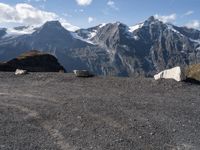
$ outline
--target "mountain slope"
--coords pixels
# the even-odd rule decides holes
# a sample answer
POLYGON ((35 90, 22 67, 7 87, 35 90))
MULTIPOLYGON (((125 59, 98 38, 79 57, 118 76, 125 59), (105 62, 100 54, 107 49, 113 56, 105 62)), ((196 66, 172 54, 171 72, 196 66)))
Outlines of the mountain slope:
POLYGON ((0 38, 2 38, 6 33, 6 29, 4 28, 0 28, 0 38))
POLYGON ((164 69, 173 67, 177 65, 184 66, 189 64, 198 63, 200 60, 200 53, 198 50, 198 41, 199 31, 197 30, 187 29, 177 27, 170 24, 165 24, 158 20, 153 17, 151 17, 144 22, 134 26, 130 27, 118 22, 113 24, 108 24, 99 30, 96 35, 92 39, 93 42, 98 44, 102 47, 109 51, 112 57, 112 62, 117 69, 123 75, 129 75, 133 73, 145 74, 148 75, 148 74, 152 75, 156 72, 160 71, 164 69), (185 31, 183 34, 183 29, 185 31))
POLYGON ((68 31, 63 27, 61 25, 58 21, 51 21, 53 22, 48 22, 46 23, 41 27, 31 34, 26 34, 19 36, 7 36, 1 40, 0 41, 0 60, 1 60, 5 61, 13 58, 16 57, 27 50, 28 49, 37 49, 41 51, 47 52, 57 56, 60 62, 65 65, 65 61, 63 57, 68 54, 67 51, 69 51, 71 48, 76 49, 80 48, 85 47, 92 44, 87 43, 76 38, 68 31))

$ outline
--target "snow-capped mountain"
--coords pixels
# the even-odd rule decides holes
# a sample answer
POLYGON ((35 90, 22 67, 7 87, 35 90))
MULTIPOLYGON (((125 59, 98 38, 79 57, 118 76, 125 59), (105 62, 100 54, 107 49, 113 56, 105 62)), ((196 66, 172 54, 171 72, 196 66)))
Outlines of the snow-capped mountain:
POLYGON ((81 29, 76 31, 75 34, 76 34, 80 37, 81 37, 86 40, 92 42, 93 37, 97 36, 96 35, 102 27, 103 27, 107 24, 100 24, 100 25, 86 29, 81 29))
POLYGON ((86 29, 80 29, 75 32, 68 31, 57 21, 46 22, 44 25, 38 28, 34 28, 34 31, 21 27, 14 29, 25 34, 22 34, 11 38, 5 35, 5 29, 0 29, 0 60, 7 60, 15 57, 21 53, 33 49, 48 52, 56 56, 60 62, 66 69, 68 71, 75 69, 87 69, 97 74, 126 76, 130 76, 136 74, 153 75, 155 72, 178 65, 184 66, 196 63, 200 63, 200 31, 193 29, 189 29, 185 27, 179 27, 161 22, 153 17, 150 17, 145 21, 130 27, 120 22, 103 24, 86 29), (24 32, 27 30, 32 32, 24 32))

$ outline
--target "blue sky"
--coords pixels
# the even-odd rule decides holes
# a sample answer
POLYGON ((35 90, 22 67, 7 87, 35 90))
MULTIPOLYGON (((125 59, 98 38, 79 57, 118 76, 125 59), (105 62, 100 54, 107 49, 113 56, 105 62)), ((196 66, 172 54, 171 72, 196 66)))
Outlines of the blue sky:
POLYGON ((192 27, 199 29, 200 27, 200 10, 199 8, 200 4, 200 0, 0 0, 0 26, 10 26, 18 24, 36 24, 43 23, 44 21, 57 19, 64 23, 68 26, 75 26, 85 28, 96 25, 102 23, 114 22, 119 21, 124 23, 130 26, 143 21, 149 17, 149 16, 154 15, 159 19, 165 22, 170 22, 177 25, 182 26, 186 25, 192 27), (40 16, 41 13, 45 13, 45 18, 40 16), (32 10, 27 11, 27 7, 32 10), (23 12, 27 13, 24 17, 23 12), (27 5, 18 5, 23 3, 27 5), (35 10, 38 13, 34 13, 35 10), (31 9, 29 5, 32 7, 31 9), (8 11, 10 8, 10 12, 8 11))

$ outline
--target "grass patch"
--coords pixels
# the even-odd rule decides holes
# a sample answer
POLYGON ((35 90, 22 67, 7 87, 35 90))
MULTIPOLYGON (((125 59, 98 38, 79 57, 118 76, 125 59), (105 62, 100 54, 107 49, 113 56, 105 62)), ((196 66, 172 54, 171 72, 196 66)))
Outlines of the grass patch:
POLYGON ((196 65, 192 65, 187 68, 186 69, 186 74, 187 78, 195 79, 196 80, 200 81, 200 64, 194 64, 196 65))
POLYGON ((40 56, 45 55, 48 53, 44 53, 36 50, 34 50, 24 53, 16 58, 19 60, 22 60, 28 58, 29 57, 40 56))

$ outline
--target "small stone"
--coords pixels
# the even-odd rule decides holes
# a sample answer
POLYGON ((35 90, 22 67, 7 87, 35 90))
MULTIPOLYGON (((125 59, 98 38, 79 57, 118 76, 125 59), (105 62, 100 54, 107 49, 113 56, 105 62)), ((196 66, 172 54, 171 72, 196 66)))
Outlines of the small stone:
POLYGON ((173 132, 176 132, 176 129, 173 129, 173 132))
POLYGON ((18 70, 15 71, 15 75, 23 75, 27 74, 27 70, 16 69, 18 70))
POLYGON ((80 130, 76 127, 72 129, 72 132, 76 132, 80 130))
POLYGON ((155 133, 151 132, 150 135, 155 135, 155 133))
POLYGON ((82 119, 82 117, 81 116, 77 116, 77 119, 82 119))

